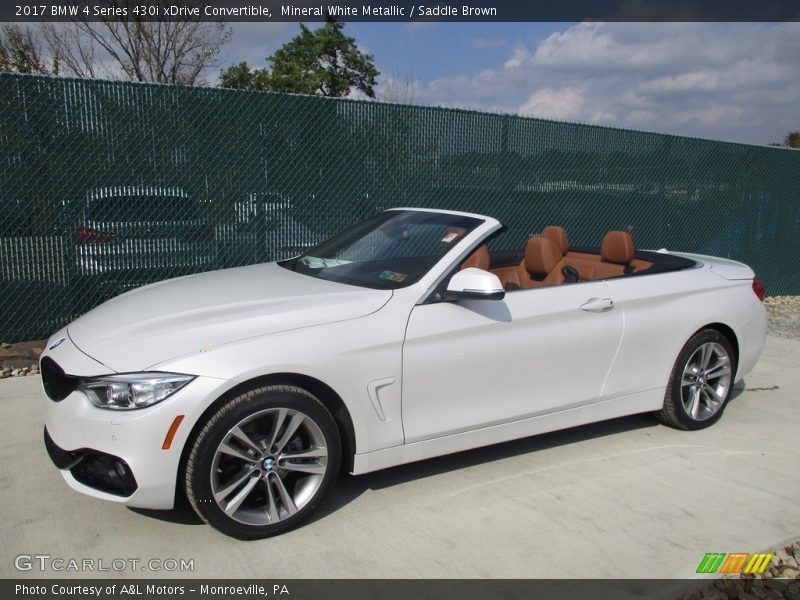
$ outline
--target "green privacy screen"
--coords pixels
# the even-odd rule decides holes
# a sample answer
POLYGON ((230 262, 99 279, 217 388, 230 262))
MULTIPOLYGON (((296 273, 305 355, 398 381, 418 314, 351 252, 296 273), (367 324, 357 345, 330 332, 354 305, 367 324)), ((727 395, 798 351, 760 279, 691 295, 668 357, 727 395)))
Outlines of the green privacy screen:
POLYGON ((769 294, 799 293, 800 151, 745 145, 469 111, 254 92, 1 74, 0 83, 0 341, 40 339, 109 297, 141 284, 189 273, 287 257, 369 214, 394 206, 421 206, 472 211, 497 217, 512 230, 498 241, 496 249, 521 248, 526 238, 550 224, 564 225, 574 246, 598 246, 607 230, 631 228, 637 247, 674 249, 733 258, 751 264, 765 283, 769 294))

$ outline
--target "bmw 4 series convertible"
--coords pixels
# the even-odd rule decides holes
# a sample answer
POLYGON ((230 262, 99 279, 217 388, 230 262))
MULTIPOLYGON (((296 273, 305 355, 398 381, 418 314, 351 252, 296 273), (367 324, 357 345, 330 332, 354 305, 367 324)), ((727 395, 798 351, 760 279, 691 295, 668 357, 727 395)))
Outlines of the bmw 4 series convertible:
POLYGON ((382 212, 293 259, 185 276, 136 289, 109 300, 54 334, 40 360, 45 399, 45 446, 69 486, 81 493, 134 507, 171 509, 178 494, 184 494, 202 519, 225 534, 248 540, 277 535, 306 521, 331 490, 341 469, 356 475, 432 457, 634 413, 651 412, 668 426, 689 430, 704 428, 720 419, 735 382, 754 368, 767 335, 762 284, 748 266, 730 260, 672 252, 636 250, 629 232, 609 231, 596 249, 570 248, 567 232, 559 226, 546 226, 517 251, 490 252, 505 227, 494 218, 462 212, 400 208, 382 212))

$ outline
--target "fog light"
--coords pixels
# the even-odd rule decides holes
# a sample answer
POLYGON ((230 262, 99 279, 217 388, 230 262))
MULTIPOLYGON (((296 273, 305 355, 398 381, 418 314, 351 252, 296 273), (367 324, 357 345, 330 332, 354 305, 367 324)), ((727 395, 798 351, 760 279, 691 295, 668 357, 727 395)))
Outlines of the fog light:
POLYGON ((114 470, 116 474, 120 479, 124 479, 127 473, 124 465, 119 461, 114 461, 113 466, 114 470))

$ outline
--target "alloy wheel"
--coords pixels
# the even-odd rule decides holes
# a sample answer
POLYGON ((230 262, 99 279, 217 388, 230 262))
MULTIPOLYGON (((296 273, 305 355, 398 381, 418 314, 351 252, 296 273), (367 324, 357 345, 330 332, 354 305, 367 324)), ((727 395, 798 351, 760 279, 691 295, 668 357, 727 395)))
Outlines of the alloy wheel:
POLYGON ((328 467, 328 452, 321 428, 311 417, 297 410, 279 407, 259 411, 241 420, 226 433, 216 450, 212 461, 210 477, 212 495, 219 508, 229 517, 244 524, 258 526, 271 525, 291 517, 309 503, 319 490, 328 467))
POLYGON ((681 400, 686 414, 695 420, 701 421, 711 418, 721 409, 730 387, 732 378, 731 359, 727 351, 721 344, 714 342, 707 342, 699 346, 690 356, 684 368, 681 380, 681 400))

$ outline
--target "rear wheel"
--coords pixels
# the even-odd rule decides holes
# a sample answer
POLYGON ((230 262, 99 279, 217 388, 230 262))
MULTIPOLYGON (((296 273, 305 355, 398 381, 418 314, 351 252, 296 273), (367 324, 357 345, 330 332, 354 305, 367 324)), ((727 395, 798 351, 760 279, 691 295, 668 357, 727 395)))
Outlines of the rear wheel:
POLYGON ((706 329, 695 334, 682 349, 674 366, 666 392, 663 409, 655 415, 664 423, 678 429, 693 430, 708 427, 717 421, 722 415, 725 405, 731 394, 736 367, 734 353, 730 344, 726 337, 716 330, 706 329))
POLYGON ((194 441, 187 461, 185 483, 187 495, 194 509, 205 521, 225 534, 242 539, 258 539, 282 533, 306 521, 328 494, 334 483, 341 463, 341 444, 336 424, 325 406, 305 390, 289 386, 268 386, 245 393, 227 403, 211 416, 194 441))

